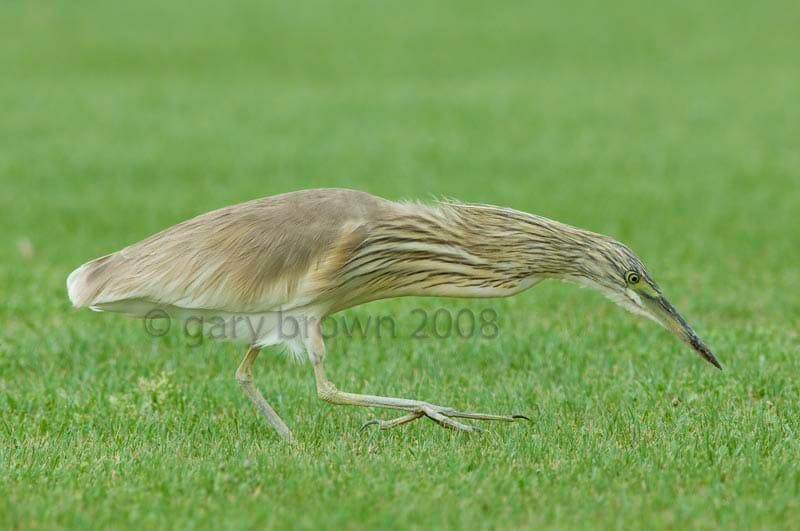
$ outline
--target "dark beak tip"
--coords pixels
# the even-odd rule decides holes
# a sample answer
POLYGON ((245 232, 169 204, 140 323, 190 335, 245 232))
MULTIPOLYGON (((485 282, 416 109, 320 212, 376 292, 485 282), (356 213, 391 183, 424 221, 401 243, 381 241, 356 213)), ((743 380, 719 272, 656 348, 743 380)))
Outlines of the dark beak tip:
POLYGON ((721 371, 723 366, 717 360, 711 352, 711 350, 691 331, 689 333, 689 342, 702 358, 721 371))
POLYGON ((698 351, 703 358, 718 369, 723 371, 723 368, 719 362, 706 345, 696 336, 692 335, 691 340, 691 344, 694 349, 698 351))
POLYGON ((711 351, 694 332, 670 303, 662 296, 656 300, 660 305, 661 311, 667 314, 672 322, 664 326, 671 328, 676 334, 680 335, 682 340, 690 344, 693 349, 704 359, 721 371, 722 367, 711 351))

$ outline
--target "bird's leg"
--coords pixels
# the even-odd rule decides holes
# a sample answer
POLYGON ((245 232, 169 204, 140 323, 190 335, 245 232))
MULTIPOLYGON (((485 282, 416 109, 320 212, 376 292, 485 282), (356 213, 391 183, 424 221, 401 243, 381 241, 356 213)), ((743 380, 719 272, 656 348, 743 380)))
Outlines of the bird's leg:
POLYGON ((309 327, 309 335, 307 345, 314 370, 318 396, 323 400, 339 405, 351 405, 365 407, 373 407, 409 411, 407 415, 388 421, 376 420, 366 423, 364 427, 373 424, 377 424, 383 429, 389 429, 418 419, 425 416, 436 422, 441 426, 459 431, 474 432, 480 432, 480 428, 469 426, 454 419, 462 418, 511 422, 518 419, 528 419, 521 415, 496 415, 458 411, 452 408, 434 405, 423 401, 409 399, 350 393, 338 390, 326 376, 323 363, 325 355, 325 348, 320 329, 318 323, 309 327))
POLYGON ((259 391, 253 384, 252 375, 252 367, 260 351, 259 348, 251 346, 235 373, 236 380, 243 391, 258 408, 272 427, 274 428, 283 439, 289 442, 293 441, 292 435, 288 427, 271 406, 268 404, 259 391))

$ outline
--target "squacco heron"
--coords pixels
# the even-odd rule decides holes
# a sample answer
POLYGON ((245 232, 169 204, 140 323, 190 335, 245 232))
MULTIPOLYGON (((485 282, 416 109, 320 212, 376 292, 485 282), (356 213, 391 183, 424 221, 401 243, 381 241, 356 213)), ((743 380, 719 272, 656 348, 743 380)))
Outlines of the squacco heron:
POLYGON ((467 432, 480 431, 462 419, 510 421, 523 416, 464 412, 418 400, 341 392, 324 374, 326 352, 320 321, 335 312, 374 300, 402 296, 471 297, 503 297, 518 293, 546 279, 566 280, 598 290, 625 309, 647 317, 667 328, 717 368, 722 366, 666 298, 640 259, 625 245, 609 237, 508 208, 448 201, 427 205, 415 202, 393 202, 359 191, 318 188, 263 198, 209 212, 174 226, 119 251, 88 262, 69 275, 66 288, 74 306, 144 317, 156 309, 178 320, 198 315, 214 315, 232 326, 233 337, 246 340, 250 347, 234 376, 243 390, 284 440, 293 440, 290 430, 253 384, 252 369, 261 348, 282 343, 298 354, 307 353, 315 375, 318 397, 334 404, 402 410, 403 415, 393 419, 369 421, 386 430, 426 416, 444 427, 467 432), (307 324, 303 333, 284 337, 277 326, 281 315, 307 324))

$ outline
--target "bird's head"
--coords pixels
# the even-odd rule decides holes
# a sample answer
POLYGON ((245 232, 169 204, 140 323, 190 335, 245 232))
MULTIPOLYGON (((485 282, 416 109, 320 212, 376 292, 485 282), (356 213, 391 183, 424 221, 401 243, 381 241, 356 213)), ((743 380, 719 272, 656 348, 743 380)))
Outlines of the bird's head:
POLYGON ((717 368, 723 368, 709 349, 666 298, 640 259, 627 246, 610 238, 599 235, 592 235, 583 258, 577 261, 577 274, 570 279, 598 290, 619 305, 632 312, 649 318, 662 325, 691 347, 702 357, 717 368))

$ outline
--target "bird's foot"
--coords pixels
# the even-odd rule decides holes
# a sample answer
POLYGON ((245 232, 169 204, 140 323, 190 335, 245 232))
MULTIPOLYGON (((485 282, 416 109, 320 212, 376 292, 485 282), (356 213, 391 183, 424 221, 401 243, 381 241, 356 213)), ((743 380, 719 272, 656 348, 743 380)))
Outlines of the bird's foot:
POLYGON ((521 419, 532 421, 529 417, 520 414, 506 415, 498 415, 470 412, 462 412, 449 407, 445 407, 426 404, 422 404, 415 410, 403 416, 389 420, 374 419, 366 422, 361 427, 362 431, 372 425, 376 425, 382 430, 387 430, 416 420, 423 417, 427 417, 443 427, 457 431, 470 432, 483 432, 479 427, 471 426, 454 419, 457 418, 509 422, 521 419))

